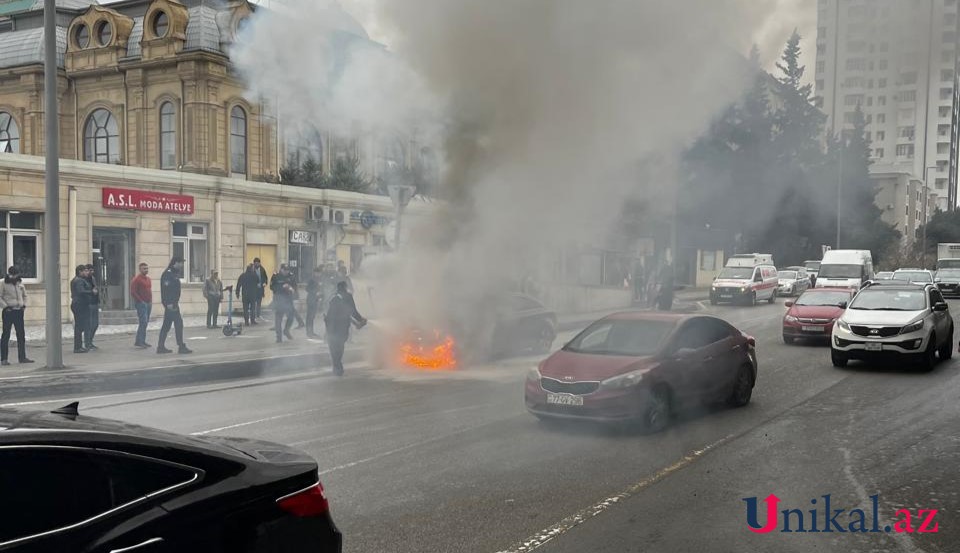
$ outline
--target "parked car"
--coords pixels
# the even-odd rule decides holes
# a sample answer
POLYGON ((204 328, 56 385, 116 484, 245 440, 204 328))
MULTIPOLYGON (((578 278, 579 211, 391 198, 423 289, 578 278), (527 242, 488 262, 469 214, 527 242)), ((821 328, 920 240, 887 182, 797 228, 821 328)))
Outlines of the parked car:
POLYGON ((782 296, 798 296, 810 287, 810 280, 805 271, 801 272, 795 269, 791 270, 786 269, 778 271, 778 282, 777 295, 782 296))
POLYGON ((76 403, 49 413, 0 408, 0 496, 5 506, 0 527, 0 549, 20 552, 149 553, 178 553, 182 552, 241 553, 312 551, 341 552, 342 538, 331 517, 327 498, 319 481, 317 462, 301 451, 275 443, 236 438, 184 436, 121 422, 79 415, 76 403))
POLYGON ((939 269, 934 276, 934 281, 944 297, 960 297, 960 269, 939 269))
POLYGON ((560 418, 615 422, 639 423, 647 431, 655 432, 667 427, 672 414, 686 406, 723 400, 730 406, 742 406, 749 403, 757 376, 756 341, 720 318, 708 316, 642 312, 611 314, 591 324, 562 348, 530 371, 525 383, 525 401, 527 409, 539 418, 560 418))
POLYGON ((853 288, 818 288, 805 291, 796 301, 788 301, 784 303, 788 309, 784 316, 782 324, 782 335, 785 343, 791 344, 800 339, 823 340, 830 340, 834 323, 844 311, 856 292, 853 288))
POLYGON ((938 356, 942 361, 951 358, 953 351, 954 324, 947 304, 934 284, 918 284, 892 280, 871 282, 856 295, 844 313, 834 324, 831 357, 835 367, 844 367, 850 359, 868 360, 913 360, 926 370, 933 370, 938 356))
POLYGON ((920 284, 933 283, 934 279, 933 274, 927 270, 911 268, 905 268, 894 271, 891 278, 893 280, 903 281, 920 284))

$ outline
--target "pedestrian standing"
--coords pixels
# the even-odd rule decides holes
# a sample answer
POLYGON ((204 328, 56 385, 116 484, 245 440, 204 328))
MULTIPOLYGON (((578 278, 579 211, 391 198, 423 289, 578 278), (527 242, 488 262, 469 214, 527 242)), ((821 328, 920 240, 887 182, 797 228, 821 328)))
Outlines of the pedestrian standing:
POLYGON ((237 298, 242 298, 242 307, 244 320, 246 325, 256 325, 256 306, 257 300, 260 294, 259 277, 253 264, 248 264, 247 268, 238 279, 235 289, 235 294, 237 298))
POLYGON ((85 345, 86 350, 95 350, 99 349, 93 342, 97 331, 99 327, 99 311, 100 299, 98 282, 95 276, 95 267, 91 264, 85 265, 87 275, 86 280, 90 283, 92 290, 89 309, 90 321, 86 338, 88 341, 85 345))
POLYGON ((217 271, 213 269, 210 276, 204 283, 203 294, 207 301, 208 306, 206 320, 206 325, 208 329, 220 328, 217 324, 217 320, 223 293, 223 287, 217 271))
POLYGON ((15 329, 17 341, 19 363, 31 363, 35 362, 26 357, 25 331, 24 324, 24 313, 27 303, 27 297, 19 269, 15 266, 11 266, 8 270, 7 275, 0 286, 0 309, 2 309, 2 336, 0 336, 0 364, 9 366, 8 351, 11 327, 15 329))
POLYGON ((357 310, 353 297, 347 290, 346 281, 337 282, 336 288, 337 292, 331 300, 324 318, 326 326, 327 341, 332 360, 334 374, 341 377, 344 373, 343 360, 345 345, 349 337, 351 322, 359 329, 366 325, 367 321, 357 310))
POLYGON ((161 299, 164 309, 164 317, 159 336, 157 350, 158 354, 173 353, 165 347, 165 341, 172 325, 175 329, 176 340, 179 347, 178 353, 183 354, 193 353, 185 344, 183 336, 183 321, 179 306, 181 291, 180 275, 183 269, 184 261, 180 256, 174 256, 161 277, 161 299))
POLYGON ((293 340, 291 329, 294 319, 294 294, 293 281, 285 264, 281 265, 277 273, 273 277, 270 284, 270 288, 273 293, 273 307, 275 315, 275 330, 277 343, 282 343, 284 335, 289 340, 293 340), (284 327, 284 317, 286 318, 284 327))
POLYGON ((306 303, 307 301, 306 320, 306 336, 313 338, 317 338, 320 336, 315 333, 315 320, 319 306, 323 303, 322 290, 322 268, 318 266, 314 268, 312 276, 308 282, 306 290, 307 294, 306 303))
POLYGON ((88 270, 86 265, 78 265, 75 271, 75 277, 71 281, 71 309, 74 319, 74 353, 86 353, 90 351, 83 346, 89 341, 87 337, 91 320, 90 310, 91 298, 93 292, 90 283, 87 279, 88 270))
POLYGON ((671 311, 674 297, 674 271, 672 266, 669 261, 665 261, 661 267, 658 279, 659 289, 657 297, 657 306, 660 311, 671 311))
POLYGON ((149 271, 149 267, 147 263, 140 263, 138 268, 140 272, 131 280, 130 287, 130 292, 137 313, 138 321, 138 327, 135 339, 135 347, 142 349, 153 347, 146 342, 146 332, 152 309, 152 282, 148 275, 149 271))
POLYGON ((258 279, 259 293, 256 299, 256 306, 255 319, 262 319, 262 303, 265 296, 265 291, 269 281, 267 270, 262 266, 260 258, 258 257, 253 259, 253 263, 258 279))

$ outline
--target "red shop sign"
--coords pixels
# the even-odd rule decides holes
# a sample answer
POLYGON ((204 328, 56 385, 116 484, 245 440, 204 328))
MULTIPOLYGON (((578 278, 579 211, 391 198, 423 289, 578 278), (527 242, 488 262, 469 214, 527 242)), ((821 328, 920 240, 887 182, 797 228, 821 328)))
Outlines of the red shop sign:
POLYGON ((159 192, 112 188, 104 187, 102 191, 102 204, 104 208, 113 209, 158 212, 190 215, 194 214, 194 198, 190 196, 161 193, 159 192))

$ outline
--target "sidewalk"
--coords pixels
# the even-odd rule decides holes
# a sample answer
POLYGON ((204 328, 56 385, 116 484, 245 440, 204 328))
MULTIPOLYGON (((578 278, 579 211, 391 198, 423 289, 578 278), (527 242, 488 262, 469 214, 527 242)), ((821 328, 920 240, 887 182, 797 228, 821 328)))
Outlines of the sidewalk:
MULTIPOLYGON (((269 329, 273 324, 269 322, 245 328, 240 336, 225 337, 220 329, 185 328, 185 341, 194 353, 183 355, 177 353, 174 335, 168 336, 166 345, 175 353, 160 355, 155 352, 157 333, 154 329, 148 332, 147 341, 155 347, 141 350, 133 347, 133 332, 105 335, 99 332, 96 340, 99 350, 83 354, 72 353, 72 341, 64 341, 64 369, 52 370, 44 368, 46 346, 28 341, 27 354, 35 363, 22 366, 11 359, 11 365, 0 367, 0 404, 44 397, 67 397, 81 395, 95 395, 133 390, 144 390, 261 377, 274 377, 302 373, 306 368, 313 367, 321 374, 329 374, 330 358, 324 340, 307 338, 303 329, 292 329, 295 340, 275 344, 275 333, 269 329)), ((577 331, 612 311, 559 315, 559 332, 577 331)), ((344 362, 355 362, 364 359, 370 334, 361 330, 352 334, 344 358, 344 362)), ((691 304, 678 301, 674 311, 683 312, 697 309, 691 304)))

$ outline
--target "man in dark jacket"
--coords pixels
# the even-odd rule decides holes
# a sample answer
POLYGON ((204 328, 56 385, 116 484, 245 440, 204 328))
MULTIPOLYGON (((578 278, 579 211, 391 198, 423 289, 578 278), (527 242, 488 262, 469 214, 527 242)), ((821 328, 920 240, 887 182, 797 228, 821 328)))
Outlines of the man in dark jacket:
POLYGON ((70 286, 71 290, 71 309, 74 320, 74 353, 86 353, 90 351, 83 346, 90 341, 89 334, 89 328, 91 320, 90 310, 91 300, 93 293, 92 287, 87 279, 88 270, 85 265, 79 265, 75 271, 75 278, 71 280, 70 286))
POLYGON ((329 306, 324 318, 326 324, 327 340, 332 360, 334 374, 341 377, 344 373, 343 360, 345 345, 349 337, 350 326, 352 322, 359 329, 366 325, 367 321, 357 310, 353 297, 347 290, 347 286, 345 280, 336 284, 337 292, 330 301, 329 306))
POLYGON ((259 284, 259 295, 256 300, 256 306, 255 319, 261 319, 262 302, 265 296, 265 291, 269 281, 269 277, 266 269, 262 266, 260 258, 254 258, 253 263, 259 284))
POLYGON ((242 302, 244 320, 247 325, 256 325, 256 309, 257 301, 260 296, 260 292, 259 277, 253 264, 249 264, 238 280, 235 289, 235 294, 237 298, 241 298, 242 302))
POLYGON ((273 276, 269 287, 273 293, 273 306, 275 314, 275 322, 276 342, 281 344, 285 335, 289 341, 294 339, 290 331, 295 317, 294 300, 294 282, 285 264, 281 265, 277 274, 273 276), (286 322, 284 327, 284 316, 286 316, 286 322))
POLYGON ((158 354, 173 353, 165 347, 165 341, 171 327, 174 326, 176 339, 179 348, 178 353, 183 354, 193 353, 185 344, 183 336, 183 322, 179 307, 179 302, 181 295, 181 289, 180 276, 182 272, 184 263, 183 257, 174 256, 161 277, 161 302, 164 308, 164 318, 160 331, 157 349, 158 354))
POLYGON ((322 267, 314 268, 312 276, 308 282, 306 290, 307 294, 306 303, 307 303, 306 322, 306 333, 308 337, 315 338, 319 337, 314 330, 315 319, 319 308, 323 301, 322 286, 322 267))
POLYGON ((91 286, 92 290, 89 311, 90 320, 86 337, 85 349, 90 350, 97 350, 98 348, 93 342, 96 333, 99 327, 99 308, 100 300, 98 283, 95 277, 95 266, 88 263, 85 267, 87 276, 85 278, 91 286))

